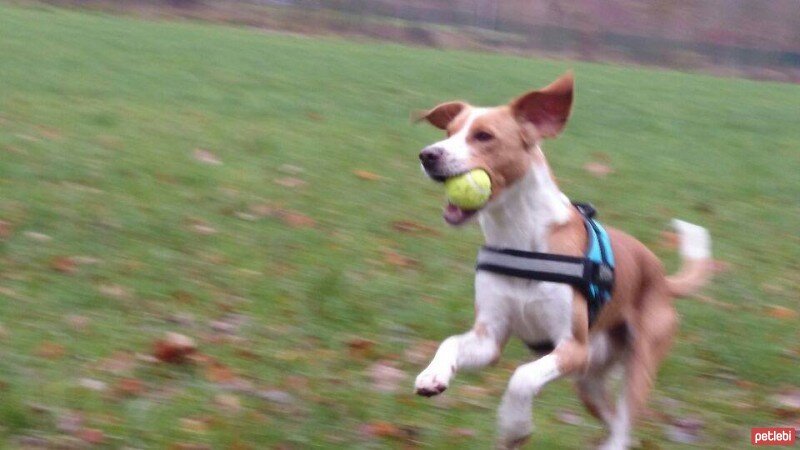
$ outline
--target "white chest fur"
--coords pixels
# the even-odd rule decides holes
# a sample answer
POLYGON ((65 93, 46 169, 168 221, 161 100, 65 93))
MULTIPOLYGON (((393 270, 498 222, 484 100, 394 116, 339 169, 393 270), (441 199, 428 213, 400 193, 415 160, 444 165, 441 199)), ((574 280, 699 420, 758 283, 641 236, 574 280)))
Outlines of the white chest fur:
MULTIPOLYGON (((507 325, 510 332, 530 345, 549 341, 555 344, 571 334, 572 288, 566 284, 533 281, 485 272, 478 272, 475 279, 476 293, 476 305, 481 314, 490 315, 492 320, 501 320, 507 325)), ((533 164, 528 174, 502 193, 500 197, 479 214, 479 219, 487 244, 491 246, 541 252, 547 252, 547 236, 551 226, 568 221, 570 202, 559 190, 551 178, 547 166, 533 164)))

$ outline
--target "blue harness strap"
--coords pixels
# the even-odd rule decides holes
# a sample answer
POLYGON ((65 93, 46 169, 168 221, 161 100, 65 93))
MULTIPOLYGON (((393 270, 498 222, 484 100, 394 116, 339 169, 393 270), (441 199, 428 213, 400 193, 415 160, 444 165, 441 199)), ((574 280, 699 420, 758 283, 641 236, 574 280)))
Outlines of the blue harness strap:
POLYGON ((484 246, 479 251, 476 269, 530 280, 558 282, 572 285, 580 290, 588 300, 589 323, 593 324, 603 307, 611 298, 614 280, 614 259, 613 252, 607 232, 594 218, 596 211, 590 204, 573 204, 583 217, 588 237, 588 246, 584 257, 578 257, 484 246))

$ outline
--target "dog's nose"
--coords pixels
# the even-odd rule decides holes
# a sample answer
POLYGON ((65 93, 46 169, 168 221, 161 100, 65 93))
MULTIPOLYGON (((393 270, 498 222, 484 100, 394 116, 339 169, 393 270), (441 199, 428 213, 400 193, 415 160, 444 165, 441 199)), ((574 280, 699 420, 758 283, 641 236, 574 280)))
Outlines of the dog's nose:
POLYGON ((437 163, 445 151, 440 147, 428 147, 420 151, 419 158, 424 167, 429 167, 437 163))

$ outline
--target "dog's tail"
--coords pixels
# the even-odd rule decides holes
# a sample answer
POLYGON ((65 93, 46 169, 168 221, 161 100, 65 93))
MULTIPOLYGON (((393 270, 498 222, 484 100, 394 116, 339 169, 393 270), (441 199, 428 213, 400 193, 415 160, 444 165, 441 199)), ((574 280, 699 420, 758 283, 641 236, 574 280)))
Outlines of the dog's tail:
POLYGON ((678 233, 680 254, 683 262, 679 272, 666 278, 669 291, 674 297, 684 297, 692 295, 709 280, 713 271, 713 263, 711 257, 711 240, 709 232, 706 228, 673 218, 672 225, 678 233))

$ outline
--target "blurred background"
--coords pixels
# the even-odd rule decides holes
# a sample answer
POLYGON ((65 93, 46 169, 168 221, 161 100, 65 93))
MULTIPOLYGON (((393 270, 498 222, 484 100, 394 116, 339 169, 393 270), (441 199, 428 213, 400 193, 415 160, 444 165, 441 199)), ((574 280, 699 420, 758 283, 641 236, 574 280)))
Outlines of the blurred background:
MULTIPOLYGON (((498 365, 475 374, 460 374, 445 395, 432 400, 414 397, 411 386, 443 338, 471 327, 473 261, 482 238, 476 226, 453 230, 442 222, 443 189, 419 173, 418 150, 441 137, 437 129, 409 123, 409 112, 457 98, 491 106, 548 83, 570 68, 576 72, 576 101, 566 132, 544 148, 562 189, 571 199, 594 203, 603 222, 630 232, 654 250, 672 272, 677 266, 675 239, 666 226, 674 216, 709 227, 714 243, 716 277, 697 299, 678 301, 682 328, 635 435, 637 449, 748 448, 751 426, 800 426, 800 332, 797 328, 800 280, 800 6, 795 0, 621 1, 210 1, 52 1, 0 0, 0 448, 252 449, 353 448, 488 448, 494 439, 494 412, 513 368, 532 357, 520 343, 512 341, 498 365)), ((533 448, 562 449, 591 448, 603 438, 601 426, 585 413, 567 380, 549 384, 535 404, 533 448)))

